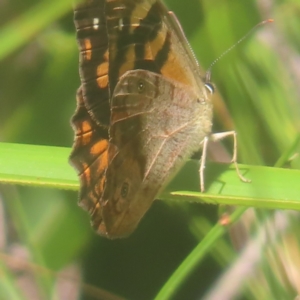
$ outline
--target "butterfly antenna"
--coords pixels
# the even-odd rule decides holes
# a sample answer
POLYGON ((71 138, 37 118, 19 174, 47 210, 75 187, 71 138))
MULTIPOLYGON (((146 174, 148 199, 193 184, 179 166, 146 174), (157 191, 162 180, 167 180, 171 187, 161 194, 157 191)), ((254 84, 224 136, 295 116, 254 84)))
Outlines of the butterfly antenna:
POLYGON ((267 23, 271 23, 275 20, 271 19, 268 19, 261 22, 256 25, 247 33, 233 45, 224 52, 217 58, 213 61, 207 70, 205 77, 205 82, 210 82, 211 76, 211 70, 214 65, 229 52, 244 40, 258 27, 263 25, 267 23))

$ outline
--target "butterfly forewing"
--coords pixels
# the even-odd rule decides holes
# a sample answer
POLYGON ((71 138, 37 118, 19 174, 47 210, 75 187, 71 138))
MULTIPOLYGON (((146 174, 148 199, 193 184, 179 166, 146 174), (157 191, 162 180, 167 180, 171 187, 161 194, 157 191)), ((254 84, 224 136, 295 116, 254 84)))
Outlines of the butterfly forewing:
POLYGON ((108 41, 106 25, 105 4, 106 0, 89 0, 77 5, 74 11, 74 20, 77 32, 77 38, 80 54, 80 73, 84 102, 89 113, 98 125, 109 126, 110 115, 109 100, 108 71, 109 58, 108 49, 108 41))
POLYGON ((120 77, 127 71, 137 69, 142 69, 158 73, 192 87, 199 90, 197 92, 202 94, 204 86, 201 77, 197 63, 189 48, 186 44, 186 41, 180 27, 175 23, 177 22, 160 1, 154 0, 113 0, 107 2, 106 12, 107 16, 107 24, 110 59, 109 57, 110 88, 112 93, 120 77))

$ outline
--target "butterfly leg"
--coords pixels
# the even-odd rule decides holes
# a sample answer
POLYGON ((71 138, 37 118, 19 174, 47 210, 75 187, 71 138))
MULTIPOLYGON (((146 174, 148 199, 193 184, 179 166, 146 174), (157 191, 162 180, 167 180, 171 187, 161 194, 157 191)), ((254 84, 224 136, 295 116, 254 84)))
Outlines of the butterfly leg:
POLYGON ((204 191, 204 172, 206 160, 207 152, 207 148, 209 139, 206 135, 206 137, 204 137, 202 144, 202 152, 200 166, 199 170, 200 180, 200 187, 202 194, 204 191))
POLYGON ((213 142, 221 140, 229 136, 233 136, 234 145, 233 146, 233 156, 231 162, 234 163, 236 171, 240 179, 244 182, 251 182, 251 180, 245 178, 241 173, 238 167, 237 160, 237 133, 234 131, 226 131, 228 132, 215 133, 210 136, 210 140, 215 141, 213 142))

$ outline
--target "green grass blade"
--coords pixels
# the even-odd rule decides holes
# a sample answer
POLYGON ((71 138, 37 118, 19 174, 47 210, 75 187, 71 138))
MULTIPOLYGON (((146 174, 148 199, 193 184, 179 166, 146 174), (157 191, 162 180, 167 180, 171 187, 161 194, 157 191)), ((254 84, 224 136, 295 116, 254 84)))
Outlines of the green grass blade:
POLYGON ((257 166, 238 165, 247 178, 251 179, 252 183, 245 183, 240 181, 233 165, 214 164, 207 164, 205 179, 207 189, 205 193, 199 193, 199 179, 197 175, 199 164, 195 161, 189 161, 161 195, 160 199, 167 200, 181 200, 184 198, 189 201, 196 202, 202 202, 214 204, 239 205, 260 208, 283 209, 289 209, 300 210, 300 189, 299 185, 300 175, 300 170, 278 168, 257 166))
POLYGON ((27 300, 25 296, 23 296, 21 291, 16 283, 16 281, 11 274, 12 273, 8 270, 6 265, 0 259, 0 272, 1 276, 0 285, 0 299, 6 299, 23 300, 27 300))
MULTIPOLYGON (((156 297, 155 300, 166 300, 171 298, 181 286, 183 283, 193 271, 201 262, 206 256, 212 246, 214 246, 216 241, 227 231, 227 227, 225 227, 220 224, 216 224, 204 238, 185 259, 165 284, 156 297)), ((244 208, 238 208, 230 217, 230 223, 234 223, 235 221, 239 219, 246 209, 244 208)))
POLYGON ((8 55, 28 41, 38 32, 56 20, 61 17, 66 13, 71 10, 72 6, 71 7, 72 0, 65 1, 57 0, 55 1, 46 1, 40 2, 35 6, 28 10, 21 16, 13 20, 0 30, 0 38, 1 42, 0 55, 0 60, 5 58, 8 55))
POLYGON ((75 172, 69 164, 68 166, 68 157, 71 150, 67 148, 47 146, 42 146, 6 143, 0 143, 0 181, 4 183, 8 183, 35 186, 66 189, 73 190, 77 190, 79 186, 77 177, 75 172))
MULTIPOLYGON (((205 179, 207 189, 205 193, 199 193, 198 161, 190 160, 166 188, 159 198, 163 200, 175 200, 201 202, 216 204, 239 205, 262 208, 283 209, 289 209, 300 210, 300 190, 299 186, 300 178, 300 170, 295 170, 255 166, 239 165, 242 171, 253 182, 249 183, 244 183, 240 181, 233 166, 213 163, 207 165, 205 179)), ((71 149, 57 147, 0 143, 0 182, 18 184, 76 190, 79 186, 77 177, 75 172, 68 163, 68 157, 70 153, 71 149)))

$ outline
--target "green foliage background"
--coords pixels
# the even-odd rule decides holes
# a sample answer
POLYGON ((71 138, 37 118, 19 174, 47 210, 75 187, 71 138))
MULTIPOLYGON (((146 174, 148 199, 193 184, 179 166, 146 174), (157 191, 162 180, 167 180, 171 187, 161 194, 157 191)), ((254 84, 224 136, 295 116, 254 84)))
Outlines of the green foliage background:
MULTIPOLYGON (((225 100, 216 102, 215 125, 214 131, 237 129, 239 145, 239 161, 248 164, 273 166, 283 153, 291 147, 299 135, 300 97, 300 4, 299 0, 272 0, 266 1, 242 0, 168 0, 166 4, 175 12, 183 27, 196 55, 204 69, 215 59, 260 21, 269 18, 274 18, 275 22, 259 28, 245 41, 223 58, 212 69, 212 79, 225 100)), ((156 201, 134 234, 127 239, 112 241, 96 236, 89 227, 89 216, 76 206, 77 193, 51 189, 1 185, 0 192, 2 209, 3 238, 0 251, 10 254, 11 246, 18 244, 26 248, 33 263, 50 270, 58 271, 75 262, 82 268, 80 273, 85 283, 104 289, 128 299, 153 299, 171 275, 218 219, 217 207, 205 205, 156 201)), ((73 133, 69 121, 75 109, 75 92, 79 85, 78 64, 78 54, 72 17, 72 6, 70 1, 54 1, 12 0, 0 2, 0 142, 72 147, 73 133)), ((197 299, 213 286, 216 278, 228 264, 221 263, 212 252, 187 280, 172 299, 197 299)), ((10 299, 27 299, 16 283, 13 271, 4 263, 0 263, 5 279, 1 284, 0 297, 2 292, 15 297, 10 299)), ((36 272, 35 279, 45 300, 55 298, 57 291, 53 285, 56 277, 43 272, 36 272)), ((300 161, 296 158, 288 165, 299 169, 300 161)), ((81 299, 92 299, 85 292, 81 299)), ((246 294, 249 299, 253 299, 254 295, 246 294)))

